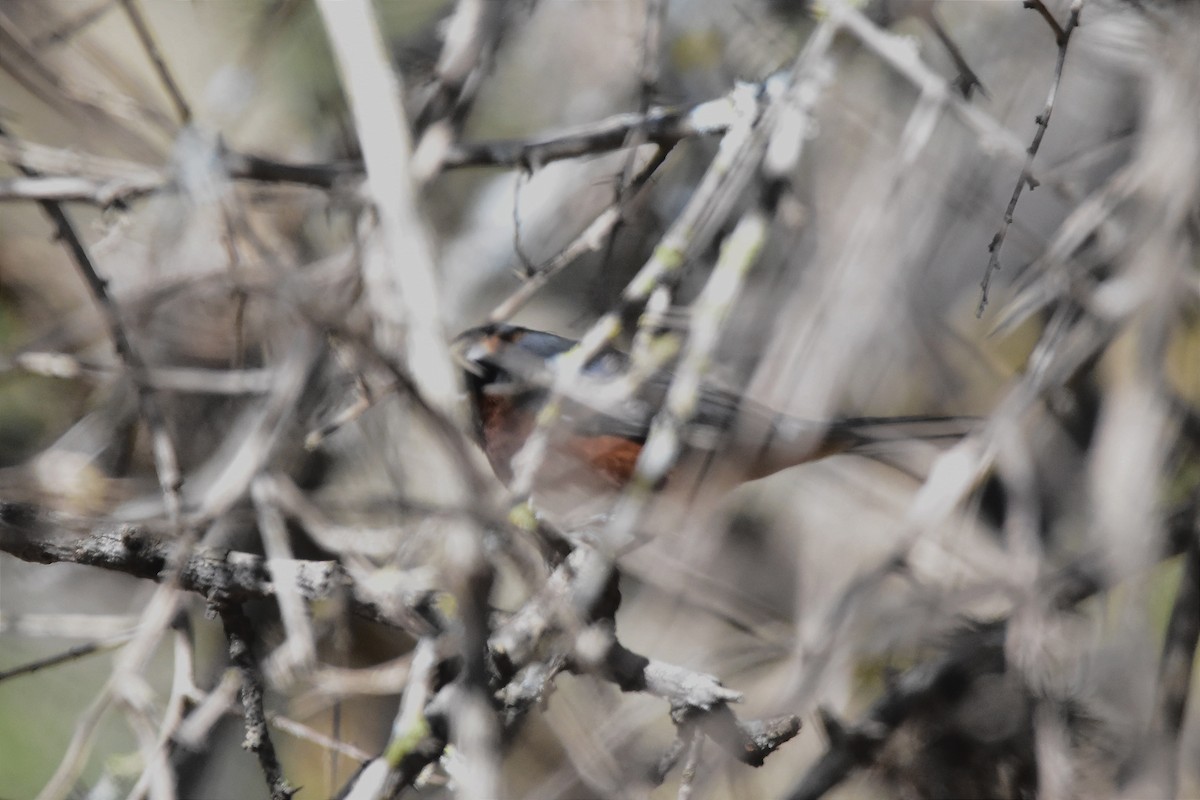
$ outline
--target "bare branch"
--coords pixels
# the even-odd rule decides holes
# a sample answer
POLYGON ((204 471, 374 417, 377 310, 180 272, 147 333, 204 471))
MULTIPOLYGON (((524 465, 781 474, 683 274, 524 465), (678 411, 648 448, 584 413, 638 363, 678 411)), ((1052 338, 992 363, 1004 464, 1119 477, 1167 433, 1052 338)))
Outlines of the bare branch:
POLYGON ((1050 23, 1056 34, 1058 53, 1054 74, 1044 108, 1036 118, 1037 130, 1028 148, 1025 164, 1004 213, 1002 225, 988 245, 989 261, 980 285, 981 293, 976 315, 980 317, 987 306, 990 283, 993 273, 999 270, 1001 250, 1012 222, 1017 204, 1026 185, 1032 190, 1039 185, 1032 172, 1032 164, 1040 148, 1042 140, 1048 128, 1061 80, 1071 34, 1079 23, 1082 0, 1073 0, 1066 28, 1060 27, 1040 0, 1027 0, 1025 7, 1037 9, 1050 23))
MULTIPOLYGON (((410 597, 403 606, 397 606, 395 596, 375 595, 349 579, 341 565, 332 561, 294 561, 272 562, 259 556, 234 551, 218 552, 196 549, 180 561, 179 587, 210 599, 225 598, 232 602, 275 597, 276 591, 271 575, 290 579, 303 598, 309 602, 334 597, 349 591, 351 612, 364 618, 422 635, 437 627, 436 616, 430 616, 429 597, 410 597)), ((169 577, 168 564, 179 559, 176 552, 184 548, 178 543, 166 541, 150 530, 127 525, 102 526, 84 536, 49 535, 27 527, 15 527, 7 521, 0 525, 0 550, 27 561, 37 563, 71 563, 92 566, 159 582, 169 577)), ((5 515, 15 513, 10 505, 0 506, 5 515)))
POLYGON ((121 0, 121 4, 129 19, 143 48, 153 64, 157 74, 168 94, 182 123, 186 125, 190 123, 192 118, 191 111, 177 83, 170 72, 154 37, 135 0, 121 0))
POLYGON ((264 707, 264 688, 257 661, 252 652, 253 644, 258 638, 243 610, 235 605, 224 604, 220 612, 225 629, 231 661, 241 674, 242 684, 240 691, 245 722, 245 736, 243 747, 253 752, 258 759, 266 780, 272 800, 289 800, 298 790, 290 786, 283 774, 269 732, 264 707))

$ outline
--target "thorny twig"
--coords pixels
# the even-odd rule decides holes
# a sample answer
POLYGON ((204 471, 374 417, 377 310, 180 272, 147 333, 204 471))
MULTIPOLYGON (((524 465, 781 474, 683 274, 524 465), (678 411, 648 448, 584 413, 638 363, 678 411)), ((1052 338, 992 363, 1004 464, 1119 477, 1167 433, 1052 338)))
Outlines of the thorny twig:
POLYGON ((478 166, 516 166, 533 171, 555 161, 592 155, 629 147, 631 135, 638 132, 643 142, 669 147, 686 138, 724 134, 734 120, 728 98, 720 98, 683 109, 653 107, 642 113, 627 113, 615 115, 595 122, 525 140, 466 143, 454 144, 447 152, 443 165, 444 169, 478 166))
POLYGON ((1079 24, 1083 0, 1073 0, 1065 27, 1060 27, 1041 0, 1029 0, 1024 4, 1028 8, 1035 8, 1050 23, 1055 35, 1058 52, 1054 73, 1047 99, 1042 112, 1035 118, 1037 129, 1027 151, 1026 163, 1012 193, 1004 214, 1002 224, 988 246, 989 257, 988 264, 980 285, 981 293, 976 315, 981 317, 987 305, 990 285, 993 274, 1000 269, 1000 254, 1017 205, 1024 188, 1028 185, 1031 190, 1039 185, 1032 172, 1032 165, 1048 127, 1061 81, 1071 34, 1079 24))

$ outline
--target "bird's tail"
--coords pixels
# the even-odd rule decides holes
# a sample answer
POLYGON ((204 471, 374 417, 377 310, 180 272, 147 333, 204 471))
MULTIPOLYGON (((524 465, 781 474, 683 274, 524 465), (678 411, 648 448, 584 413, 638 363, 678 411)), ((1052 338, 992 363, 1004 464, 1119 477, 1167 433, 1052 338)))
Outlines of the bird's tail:
POLYGON ((886 417, 846 417, 824 422, 818 422, 787 417, 775 417, 757 452, 749 456, 752 478, 764 477, 784 469, 840 454, 859 454, 891 463, 890 457, 905 443, 955 441, 965 436, 979 425, 979 418, 955 416, 913 415, 886 417))

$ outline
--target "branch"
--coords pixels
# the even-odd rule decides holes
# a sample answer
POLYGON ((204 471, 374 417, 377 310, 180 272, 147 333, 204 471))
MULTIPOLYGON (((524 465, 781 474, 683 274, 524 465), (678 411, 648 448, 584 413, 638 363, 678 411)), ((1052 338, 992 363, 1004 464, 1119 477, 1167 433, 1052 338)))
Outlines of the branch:
POLYGON ((241 607, 236 604, 222 604, 220 611, 228 643, 230 659, 242 676, 242 685, 240 691, 246 731, 242 747, 255 753, 265 776, 272 800, 289 800, 298 790, 290 786, 282 772, 269 731, 263 703, 264 689, 261 675, 252 651, 252 644, 258 637, 241 607))
POLYGON ((1180 755, 1180 738, 1193 675, 1197 644, 1200 639, 1200 538, 1193 536, 1185 552, 1178 589, 1167 627, 1159 669, 1159 712, 1161 729, 1169 750, 1170 773, 1165 779, 1171 789, 1169 796, 1175 797, 1182 777, 1179 773, 1180 755))
POLYGON ((592 123, 530 139, 455 144, 448 149, 443 166, 448 169, 476 166, 510 166, 534 171, 555 161, 599 154, 625 148, 630 133, 639 132, 645 137, 644 141, 669 148, 686 138, 724 134, 734 120, 732 107, 728 98, 722 98, 687 109, 652 108, 643 114, 635 113, 618 114, 592 123))
MULTIPOLYGON (((447 146, 440 168, 446 170, 485 166, 514 167, 531 170, 559 160, 600 154, 628 147, 631 134, 638 133, 638 142, 653 143, 668 149, 683 139, 724 134, 734 119, 728 96, 683 109, 653 107, 642 113, 619 114, 588 124, 527 139, 454 143, 447 146)), ((162 169, 124 161, 0 139, 0 154, 14 163, 49 174, 0 180, 0 200, 50 200, 87 202, 104 208, 177 187, 174 178, 162 169)), ((267 183, 292 184, 327 190, 347 182, 364 178, 364 163, 354 160, 335 162, 297 163, 223 149, 221 164, 230 179, 267 183)))
POLYGON ((517 289, 488 314, 489 322, 502 322, 510 318, 556 275, 586 253, 600 250, 624 218, 624 208, 648 182, 665 160, 670 150, 660 147, 652 158, 630 182, 628 187, 614 203, 605 209, 574 239, 552 258, 526 278, 517 289))
MULTIPOLYGON (((100 276, 87 250, 64 209, 55 200, 40 200, 39 204, 55 226, 57 234, 67 247, 96 304, 99 308, 118 356, 128 371, 135 385, 139 412, 150 433, 156 472, 174 534, 180 533, 181 493, 182 476, 179 471, 175 448, 167 429, 165 413, 154 390, 145 379, 146 364, 128 336, 116 306, 107 289, 107 280, 100 276)), ((17 169, 28 178, 40 178, 36 171, 18 163, 17 169)), ((0 137, 6 137, 6 132, 0 127, 0 137)))
MULTIPOLYGON (((268 394, 277 380, 277 370, 268 368, 219 370, 194 367, 149 367, 144 376, 148 384, 157 390, 185 393, 227 395, 268 394)), ((9 364, 0 359, 0 374, 15 367, 36 375, 69 380, 83 378, 109 378, 119 371, 119 365, 81 359, 72 354, 60 352, 27 351, 16 354, 9 364)))
POLYGON ((1000 253, 1012 222, 1016 206, 1026 185, 1032 190, 1039 185, 1032 173, 1032 164, 1039 150, 1052 114, 1065 63, 1070 36, 1079 23, 1082 0, 1076 0, 1072 3, 1066 28, 1060 27, 1040 0, 1026 0, 1025 7, 1037 9, 1050 23, 1055 32, 1058 49, 1058 54, 1053 78, 1045 105, 1040 115, 1035 118, 1037 129, 1028 150, 1024 166, 1006 208, 1001 226, 988 245, 989 258, 988 265, 980 285, 981 293, 976 316, 981 317, 988 302, 988 294, 993 273, 1000 269, 1000 253))
POLYGON ((371 317, 375 341, 382 353, 406 352, 413 379, 434 407, 451 418, 466 423, 460 399, 459 374, 453 364, 440 318, 433 235, 421 212, 418 184, 412 168, 412 143, 403 108, 403 87, 390 65, 371 4, 365 0, 349 2, 318 1, 318 8, 333 52, 364 157, 367 197, 376 206, 378 246, 363 259, 364 300, 371 317))
POLYGON ((106 653, 120 646, 132 637, 133 632, 126 632, 116 636, 75 646, 61 652, 4 670, 0 671, 0 682, 72 661, 92 655, 106 653))
POLYGON ((82 201, 106 208, 161 190, 166 182, 161 175, 150 174, 139 178, 116 179, 112 178, 92 178, 80 176, 33 176, 0 180, 0 201, 13 200, 56 201, 82 201))
POLYGON ((881 29, 845 0, 828 0, 831 20, 844 27, 880 58, 921 92, 954 113, 965 127, 973 132, 985 151, 1004 157, 1015 164, 1027 166, 1027 157, 1025 145, 996 119, 965 99, 941 76, 926 64, 908 39, 881 29))
MULTIPOLYGON (((970 633, 967 641, 945 655, 907 671, 892 683, 886 691, 854 725, 845 726, 823 713, 829 743, 825 752, 807 771, 800 782, 788 796, 789 800, 816 800, 845 780, 852 772, 870 765, 892 735, 913 713, 948 692, 961 690, 964 680, 985 666, 989 660, 1003 664, 1007 618, 985 625, 970 633)), ((1085 558, 1078 559, 1042 581, 1031 603, 1041 597, 1052 609, 1067 610, 1098 593, 1120 577, 1110 575, 1099 559, 1085 558)), ((1188 504, 1171 515, 1167 523, 1169 532, 1162 557, 1169 558, 1194 545, 1198 520, 1194 504, 1188 504)))
MULTIPOLYGON (((275 597, 277 590, 271 576, 290 581, 307 602, 336 597, 348 591, 350 611, 357 616, 417 635, 427 635, 440 627, 429 594, 419 593, 397 602, 393 592, 369 590, 352 580, 338 562, 295 560, 274 561, 244 552, 197 549, 187 555, 180 566, 179 587, 212 600, 234 602, 275 597)), ((168 566, 182 547, 144 528, 128 525, 107 524, 82 537, 43 536, 32 524, 38 518, 25 507, 0 503, 0 550, 32 563, 69 563, 91 566, 158 582, 169 579, 168 566)))
POLYGON ((191 122, 192 116, 189 106, 166 64, 165 60, 157 43, 135 0, 120 0, 140 43, 154 66, 155 71, 169 96, 182 123, 186 125, 191 122))
POLYGON ((1023 5, 1024 8, 1036 10, 1048 24, 1054 34, 1056 42, 1061 48, 1069 36, 1069 31, 1065 30, 1057 21, 1042 0, 1024 0, 1023 5))

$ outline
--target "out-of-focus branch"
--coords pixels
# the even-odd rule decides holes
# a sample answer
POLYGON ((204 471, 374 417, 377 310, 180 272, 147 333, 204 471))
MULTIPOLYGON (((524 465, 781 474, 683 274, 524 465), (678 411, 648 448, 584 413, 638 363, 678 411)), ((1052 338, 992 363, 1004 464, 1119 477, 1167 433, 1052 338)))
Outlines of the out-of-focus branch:
POLYGON ((518 499, 528 498, 536 471, 543 461, 548 444, 548 433, 562 413, 562 401, 570 386, 578 382, 585 366, 620 334, 626 317, 643 305, 659 285, 679 274, 696 252, 709 244, 752 179, 766 141, 766 126, 762 124, 763 106, 770 94, 760 95, 753 86, 741 85, 728 99, 735 122, 726 130, 717 153, 687 205, 665 234, 652 255, 623 291, 617 308, 605 314, 588 331, 577 346, 559 358, 551 394, 540 412, 537 426, 514 459, 516 468, 511 490, 518 499))
POLYGON ((367 192, 377 211, 381 251, 364 264, 365 300, 372 316, 376 344, 384 354, 406 351, 408 365, 421 392, 439 411, 457 421, 466 421, 460 409, 459 375, 452 362, 441 322, 432 234, 421 213, 417 180, 412 171, 412 143, 402 106, 403 90, 389 63, 371 4, 365 0, 342 2, 322 0, 318 4, 352 113, 365 160, 367 192))
POLYGON ((1168 773, 1165 777, 1170 797, 1176 797, 1181 782, 1180 764, 1187 761, 1180 758, 1180 739, 1193 676, 1197 643, 1200 638, 1200 535, 1193 535, 1184 553, 1180 581, 1166 631, 1159 670, 1159 722, 1166 746, 1168 773))
POLYGON ((142 774, 130 793, 129 800, 140 800, 148 793, 153 797, 162 796, 161 786, 167 785, 174 787, 176 777, 172 768, 170 756, 175 746, 174 738, 188 711, 192 708, 200 693, 195 684, 195 658, 191 624, 186 612, 180 612, 173 621, 174 635, 174 672, 170 697, 153 746, 143 751, 144 766, 142 774))
POLYGON ((665 160, 670 150, 661 147, 638 174, 633 178, 627 191, 611 205, 599 214, 583 231, 552 258, 526 278, 519 288, 492 310, 488 316, 489 321, 501 322, 510 318, 556 275, 586 253, 599 250, 621 223, 624 215, 624 205, 636 191, 646 185, 665 160))
MULTIPOLYGON (((148 367, 144 378, 155 390, 203 394, 231 395, 262 394, 269 392, 277 379, 275 370, 265 369, 221 370, 187 367, 148 367)), ((0 361, 0 374, 14 367, 36 375, 70 380, 82 378, 101 379, 114 376, 119 370, 118 366, 85 360, 68 353, 35 351, 25 351, 13 357, 11 364, 0 361)))
MULTIPOLYGON (((943 105, 961 121, 979 140, 983 149, 1024 167, 1028 166, 1026 148, 1012 132, 993 117, 961 96, 947 81, 922 60, 910 41, 883 29, 873 23, 862 13, 844 0, 828 0, 831 18, 857 38, 878 57, 925 95, 943 105)), ((1037 180, 1039 176, 1031 173, 1030 178, 1037 180)))
POLYGON ((415 127, 421 135, 414 151, 414 171, 420 183, 424 183, 438 174, 445 166, 445 156, 459 136, 484 78, 491 70, 496 52, 508 26, 509 17, 514 11, 513 4, 490 2, 486 0, 459 0, 446 26, 443 48, 436 66, 435 79, 420 103, 420 108, 416 116, 415 127))
POLYGON ((4 670, 0 671, 0 682, 25 675, 34 673, 40 670, 77 660, 95 654, 102 654, 110 651, 132 638, 132 632, 127 632, 101 640, 78 645, 61 652, 4 670))
MULTIPOLYGON (((1002 619, 966 633, 968 646, 959 646, 949 653, 908 670, 891 683, 886 691, 855 724, 844 725, 825 712, 824 725, 829 742, 825 752, 808 770, 788 797, 792 800, 816 800, 842 782, 853 772, 871 765, 892 734, 917 710, 934 698, 962 684, 963 677, 978 667, 979 660, 990 658, 1002 665, 1007 619, 1002 619)), ((1068 609, 1106 589, 1118 576, 1107 575, 1102 559, 1082 557, 1041 580, 1036 595, 1025 602, 1042 602, 1054 609, 1068 609)), ((1161 557, 1169 558, 1194 545, 1197 529, 1196 506, 1189 504, 1171 515, 1168 521, 1169 534, 1161 557)))
MULTIPOLYGON (((596 155, 629 147, 633 133, 638 133, 638 143, 653 143, 668 149, 683 139, 724 134, 734 117, 728 97, 700 103, 687 109, 651 107, 642 113, 623 113, 580 126, 527 139, 455 142, 447 146, 439 168, 445 170, 490 166, 513 167, 532 170, 560 160, 596 155)), ((0 154, 10 161, 47 174, 0 180, 0 200, 51 200, 85 202, 105 207, 175 188, 174 178, 161 168, 0 138, 0 154)), ((221 153, 221 164, 230 179, 268 183, 293 184, 325 190, 364 177, 364 165, 358 161, 298 163, 224 149, 221 153)))
POLYGON ((65 201, 87 202, 102 207, 108 207, 120 202, 125 202, 161 190, 165 184, 163 178, 156 175, 149 175, 139 179, 105 179, 70 176, 35 176, 0 180, 0 200, 65 201))
POLYGON ((422 101, 416 124, 419 129, 425 129, 444 121, 457 127, 468 112, 483 78, 490 67, 504 30, 505 3, 492 3, 485 0, 459 0, 446 26, 443 47, 436 66, 435 80, 422 101))
MULTIPOLYGON (((99 308, 118 356, 130 374, 136 388, 139 412, 150 431, 154 461, 169 520, 176 534, 180 532, 179 526, 182 503, 180 488, 182 477, 179 470, 175 447, 168 432, 165 413, 159 400, 153 389, 145 380, 146 364, 127 333, 115 303, 108 292, 106 279, 100 276, 89 253, 66 212, 56 200, 38 200, 44 212, 54 224, 58 235, 68 249, 95 302, 99 308)), ((17 168, 27 178, 40 178, 36 171, 18 164, 17 168)), ((6 132, 0 128, 0 137, 7 137, 6 132)))
POLYGON ((191 122, 192 116, 189 105, 185 99, 179 86, 168 67, 156 40, 135 0, 119 0, 134 29, 140 43, 154 66, 155 71, 169 96, 182 123, 186 125, 191 122))

